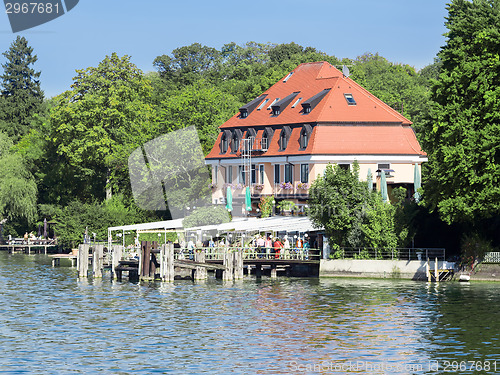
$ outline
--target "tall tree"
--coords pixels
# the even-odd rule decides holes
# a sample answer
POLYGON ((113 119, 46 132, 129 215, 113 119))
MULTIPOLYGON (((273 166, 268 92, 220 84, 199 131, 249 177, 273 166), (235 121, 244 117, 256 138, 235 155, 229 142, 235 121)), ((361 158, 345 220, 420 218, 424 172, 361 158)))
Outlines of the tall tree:
POLYGON ((34 70, 32 66, 37 60, 37 56, 33 54, 33 48, 29 46, 27 41, 24 37, 18 36, 15 41, 11 44, 10 49, 2 54, 6 57, 7 62, 1 66, 4 68, 4 74, 0 76, 1 93, 0 102, 0 130, 5 132, 15 140, 19 139, 23 135, 29 130, 33 115, 41 112, 43 104, 43 93, 40 87, 40 83, 39 78, 41 73, 34 70))
POLYGON ((437 209, 443 219, 448 223, 459 222, 472 223, 482 219, 498 216, 500 211, 500 0, 453 0, 448 7, 449 12, 446 23, 448 30, 446 44, 439 53, 441 68, 439 78, 432 90, 433 107, 429 118, 422 133, 423 148, 429 155, 429 162, 425 171, 426 181, 424 198, 427 205, 432 209, 437 209))
MULTIPOLYGON (((130 153, 155 135, 152 104, 150 104, 151 86, 140 70, 130 62, 129 56, 119 57, 115 53, 105 58, 98 66, 78 71, 70 90, 56 98, 57 103, 51 112, 52 134, 51 139, 57 150, 57 153, 65 158, 78 175, 82 184, 90 184, 105 185, 106 199, 110 199, 113 191, 128 181, 127 160, 130 153)), ((101 195, 87 198, 104 199, 104 190, 101 195)))

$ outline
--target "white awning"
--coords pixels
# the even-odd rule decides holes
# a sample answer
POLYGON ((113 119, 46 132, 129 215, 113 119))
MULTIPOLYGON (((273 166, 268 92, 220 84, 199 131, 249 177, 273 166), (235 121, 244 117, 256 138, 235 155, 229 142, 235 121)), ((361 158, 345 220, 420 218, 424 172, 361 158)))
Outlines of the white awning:
POLYGON ((179 219, 164 221, 145 223, 126 225, 122 226, 110 227, 108 229, 109 232, 113 231, 138 230, 140 231, 145 230, 150 230, 161 229, 165 230, 170 229, 183 229, 182 221, 183 223, 183 218, 179 219))

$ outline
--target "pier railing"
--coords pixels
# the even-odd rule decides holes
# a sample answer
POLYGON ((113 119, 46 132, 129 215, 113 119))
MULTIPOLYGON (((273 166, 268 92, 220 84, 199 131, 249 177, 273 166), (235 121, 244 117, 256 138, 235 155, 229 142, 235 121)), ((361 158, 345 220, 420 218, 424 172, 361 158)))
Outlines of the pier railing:
POLYGON ((352 247, 343 247, 330 253, 330 259, 346 259, 344 258, 360 259, 399 260, 426 260, 427 258, 432 259, 438 258, 438 260, 445 260, 445 248, 378 248, 360 247, 356 248, 352 247))
POLYGON ((237 252, 242 248, 244 260, 256 259, 269 260, 277 259, 288 260, 301 260, 305 261, 310 260, 314 260, 319 261, 321 257, 319 249, 303 248, 280 249, 278 253, 272 248, 264 248, 260 249, 252 247, 205 247, 200 249, 175 249, 175 259, 189 259, 194 257, 194 252, 204 252, 206 260, 223 260, 226 251, 233 252, 237 252))

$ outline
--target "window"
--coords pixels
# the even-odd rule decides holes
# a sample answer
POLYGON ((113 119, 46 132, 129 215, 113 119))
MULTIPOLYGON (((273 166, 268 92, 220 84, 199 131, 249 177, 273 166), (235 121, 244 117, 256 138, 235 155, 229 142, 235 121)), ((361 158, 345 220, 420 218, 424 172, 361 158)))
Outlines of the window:
POLYGON ((379 165, 378 163, 377 169, 381 171, 385 171, 386 178, 387 177, 389 177, 391 172, 393 172, 393 170, 391 168, 389 163, 380 163, 379 165))
POLYGON ((300 148, 304 149, 307 148, 308 144, 308 139, 309 141, 308 133, 307 135, 306 129, 302 129, 300 136, 300 148))
POLYGON ((309 174, 309 165, 307 164, 301 164, 300 169, 300 182, 304 183, 308 183, 310 181, 308 180, 309 174))
POLYGON ((271 110, 272 105, 273 105, 280 100, 280 98, 276 98, 267 108, 267 110, 271 110))
POLYGON ((254 164, 252 164, 251 167, 251 184, 256 184, 257 182, 257 169, 256 171, 257 166, 254 164))
POLYGON ((225 180, 228 184, 232 183, 233 180, 232 175, 232 166, 227 166, 225 169, 226 176, 225 180))
POLYGON ((262 137, 261 144, 262 150, 268 150, 269 141, 267 132, 264 132, 262 137))
POLYGON ((291 108, 295 108, 300 102, 303 98, 301 97, 299 98, 298 98, 292 106, 291 108))
POLYGON ((244 167, 240 165, 239 167, 238 165, 238 182, 239 184, 243 184, 247 183, 245 181, 246 179, 244 167))
POLYGON ((285 150, 288 144, 288 141, 290 137, 291 133, 291 127, 289 126, 284 126, 280 134, 279 144, 280 148, 280 152, 281 151, 285 150))
POLYGON ((356 101, 354 99, 352 94, 344 94, 344 96, 349 106, 350 105, 356 105, 356 101))
POLYGON ((221 146, 220 144, 221 152, 222 153, 226 153, 228 149, 228 141, 227 137, 226 132, 223 132, 221 140, 221 146))
POLYGON ((286 134, 284 130, 283 129, 280 135, 280 146, 281 150, 282 150, 286 149, 287 145, 287 139, 286 134))
POLYGON ((350 164, 338 164, 339 167, 344 170, 348 170, 346 171, 350 170, 350 164))
POLYGON ((285 178, 284 182, 289 183, 293 183, 293 167, 295 167, 291 164, 286 164, 284 169, 285 171, 285 178))
POLYGON ((231 149, 233 153, 237 152, 239 148, 239 138, 237 133, 236 131, 231 140, 231 149))
POLYGON ((257 109, 257 110, 261 110, 264 106, 269 100, 268 98, 266 99, 261 103, 257 109))
POLYGON ((264 184, 265 177, 264 173, 265 175, 264 165, 259 165, 259 182, 260 184, 264 184))
POLYGON ((275 184, 279 184, 281 180, 280 175, 280 165, 278 164, 277 163, 274 167, 274 182, 275 184))
POLYGON ((288 81, 293 74, 293 72, 290 72, 285 78, 283 81, 285 83, 288 81))

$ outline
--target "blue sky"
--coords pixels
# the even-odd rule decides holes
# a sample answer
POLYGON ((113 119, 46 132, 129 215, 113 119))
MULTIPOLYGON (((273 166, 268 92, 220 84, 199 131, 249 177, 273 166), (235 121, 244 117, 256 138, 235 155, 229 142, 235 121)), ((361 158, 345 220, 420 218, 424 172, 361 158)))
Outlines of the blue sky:
MULTIPOLYGON (((97 65, 105 56, 115 52, 132 56, 132 61, 145 72, 154 70, 152 62, 158 55, 169 54, 173 49, 196 42, 219 49, 223 45, 233 41, 240 45, 248 41, 279 43, 295 42, 301 45, 314 47, 321 51, 339 58, 354 58, 366 52, 378 53, 393 62, 409 64, 419 69, 431 63, 444 42, 446 5, 449 1, 441 0, 364 0, 268 1, 256 0, 248 2, 230 1, 204 1, 190 0, 180 1, 158 0, 80 0, 79 4, 67 14, 41 26, 16 34, 12 33, 7 16, 3 11, 0 17, 0 52, 6 51, 17 35, 25 36, 39 58, 34 68, 42 72, 41 83, 47 97, 54 96, 68 89, 77 70, 97 65)), ((4 57, 0 56, 0 62, 5 63, 4 57)))

